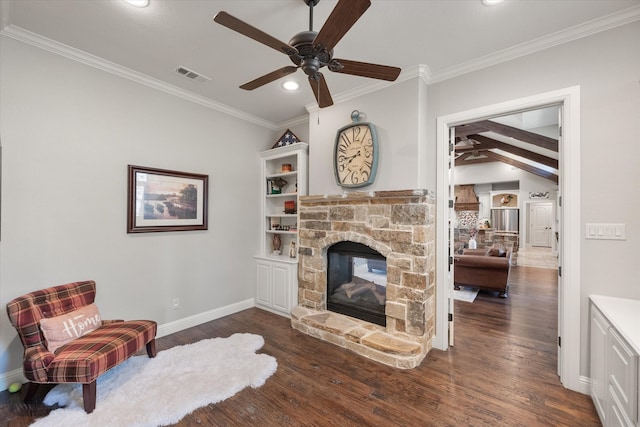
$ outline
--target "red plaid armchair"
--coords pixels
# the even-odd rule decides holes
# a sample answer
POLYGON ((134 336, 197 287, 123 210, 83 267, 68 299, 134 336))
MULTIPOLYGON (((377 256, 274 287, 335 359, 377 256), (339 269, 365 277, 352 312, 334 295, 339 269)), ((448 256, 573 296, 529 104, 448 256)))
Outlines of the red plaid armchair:
POLYGON ((83 383, 83 400, 85 412, 90 413, 96 408, 96 380, 100 375, 129 358, 146 346, 148 357, 156 357, 155 338, 157 331, 157 322, 145 320, 125 321, 99 321, 95 329, 70 341, 51 352, 48 347, 41 325, 41 319, 49 319, 75 312, 93 303, 95 298, 96 286, 94 281, 83 281, 49 288, 33 292, 17 298, 7 303, 7 311, 11 322, 16 329, 24 347, 23 365, 24 375, 30 382, 23 400, 28 401, 34 397, 39 384, 64 383, 83 383))

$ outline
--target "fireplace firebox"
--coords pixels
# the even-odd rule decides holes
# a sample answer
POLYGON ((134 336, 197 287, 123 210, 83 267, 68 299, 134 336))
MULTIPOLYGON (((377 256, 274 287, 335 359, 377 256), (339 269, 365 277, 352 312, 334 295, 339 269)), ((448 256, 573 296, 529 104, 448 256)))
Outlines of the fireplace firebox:
POLYGON ((386 327, 386 317, 385 313, 387 276, 386 265, 386 258, 377 251, 368 246, 355 242, 343 241, 335 244, 328 248, 327 253, 327 310, 342 314, 386 327))

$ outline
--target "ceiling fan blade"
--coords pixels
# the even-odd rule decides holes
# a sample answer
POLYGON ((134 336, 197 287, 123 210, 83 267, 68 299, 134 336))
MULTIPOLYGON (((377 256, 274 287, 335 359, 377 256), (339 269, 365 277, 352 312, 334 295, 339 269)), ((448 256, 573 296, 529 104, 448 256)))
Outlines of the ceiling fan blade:
POLYGON ((328 50, 332 50, 339 41, 368 8, 371 4, 370 0, 340 0, 333 10, 325 23, 313 41, 313 46, 321 46, 328 50))
POLYGON ((292 73, 296 71, 299 68, 295 66, 287 66, 280 69, 274 71, 251 81, 240 86, 241 89, 252 90, 283 77, 292 73))
POLYGON ((381 65, 362 62, 340 59, 334 59, 329 65, 329 69, 335 72, 359 76, 390 81, 395 81, 401 72, 400 68, 391 66, 381 65), (335 62, 339 63, 343 67, 336 66, 335 62))
POLYGON ((327 107, 333 105, 333 101, 326 82, 322 73, 317 73, 318 79, 315 78, 315 76, 309 76, 309 81, 317 102, 320 108, 327 107))
POLYGON ((272 48, 288 55, 298 54, 297 49, 246 23, 234 17, 226 12, 222 11, 214 16, 214 21, 226 27, 272 48))

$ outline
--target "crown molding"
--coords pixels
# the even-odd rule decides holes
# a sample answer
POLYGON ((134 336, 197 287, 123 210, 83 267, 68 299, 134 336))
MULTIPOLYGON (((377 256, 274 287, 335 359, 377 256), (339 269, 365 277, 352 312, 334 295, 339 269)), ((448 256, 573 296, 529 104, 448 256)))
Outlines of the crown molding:
POLYGON ((278 129, 286 129, 294 126, 308 124, 309 118, 308 114, 303 116, 300 116, 277 124, 278 129))
MULTIPOLYGON (((377 80, 371 83, 362 85, 348 91, 342 92, 333 97, 334 104, 342 103, 383 89, 389 87, 399 84, 412 79, 419 78, 426 84, 430 83, 431 72, 428 66, 420 63, 419 65, 403 70, 397 79, 392 82, 377 80)), ((317 103, 310 103, 305 106, 309 114, 318 111, 317 103)))
POLYGON ((0 35, 6 36, 16 40, 81 63, 152 88, 200 105, 272 130, 280 129, 276 124, 215 101, 149 76, 88 53, 34 33, 14 25, 9 25, 0 31, 0 35))
MULTIPOLYGON (((437 83, 559 45, 640 20, 640 5, 639 5, 537 39, 436 72, 432 72, 427 65, 420 64, 403 71, 395 82, 377 81, 362 85, 334 96, 334 103, 342 103, 415 78, 420 78, 427 85, 437 83)), ((308 122, 308 116, 297 117, 278 124, 271 122, 154 78, 29 31, 14 25, 9 25, 0 30, 0 34, 64 57, 164 92, 271 130, 276 130, 308 122)), ((317 103, 311 103, 304 106, 309 114, 318 111, 317 103)))
POLYGON ((556 46, 621 26, 635 21, 640 20, 640 6, 635 6, 576 26, 556 32, 525 43, 448 68, 433 73, 429 83, 431 84, 441 82, 468 73, 505 62, 556 46))

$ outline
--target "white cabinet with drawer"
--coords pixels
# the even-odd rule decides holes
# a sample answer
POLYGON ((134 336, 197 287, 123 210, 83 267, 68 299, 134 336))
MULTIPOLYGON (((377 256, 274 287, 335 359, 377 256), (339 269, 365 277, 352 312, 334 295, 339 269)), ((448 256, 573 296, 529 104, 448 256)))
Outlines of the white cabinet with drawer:
POLYGON ((636 427, 640 426, 639 411, 640 387, 640 300, 635 300, 591 295, 590 318, 591 394, 598 413, 604 426, 617 426, 636 427))

